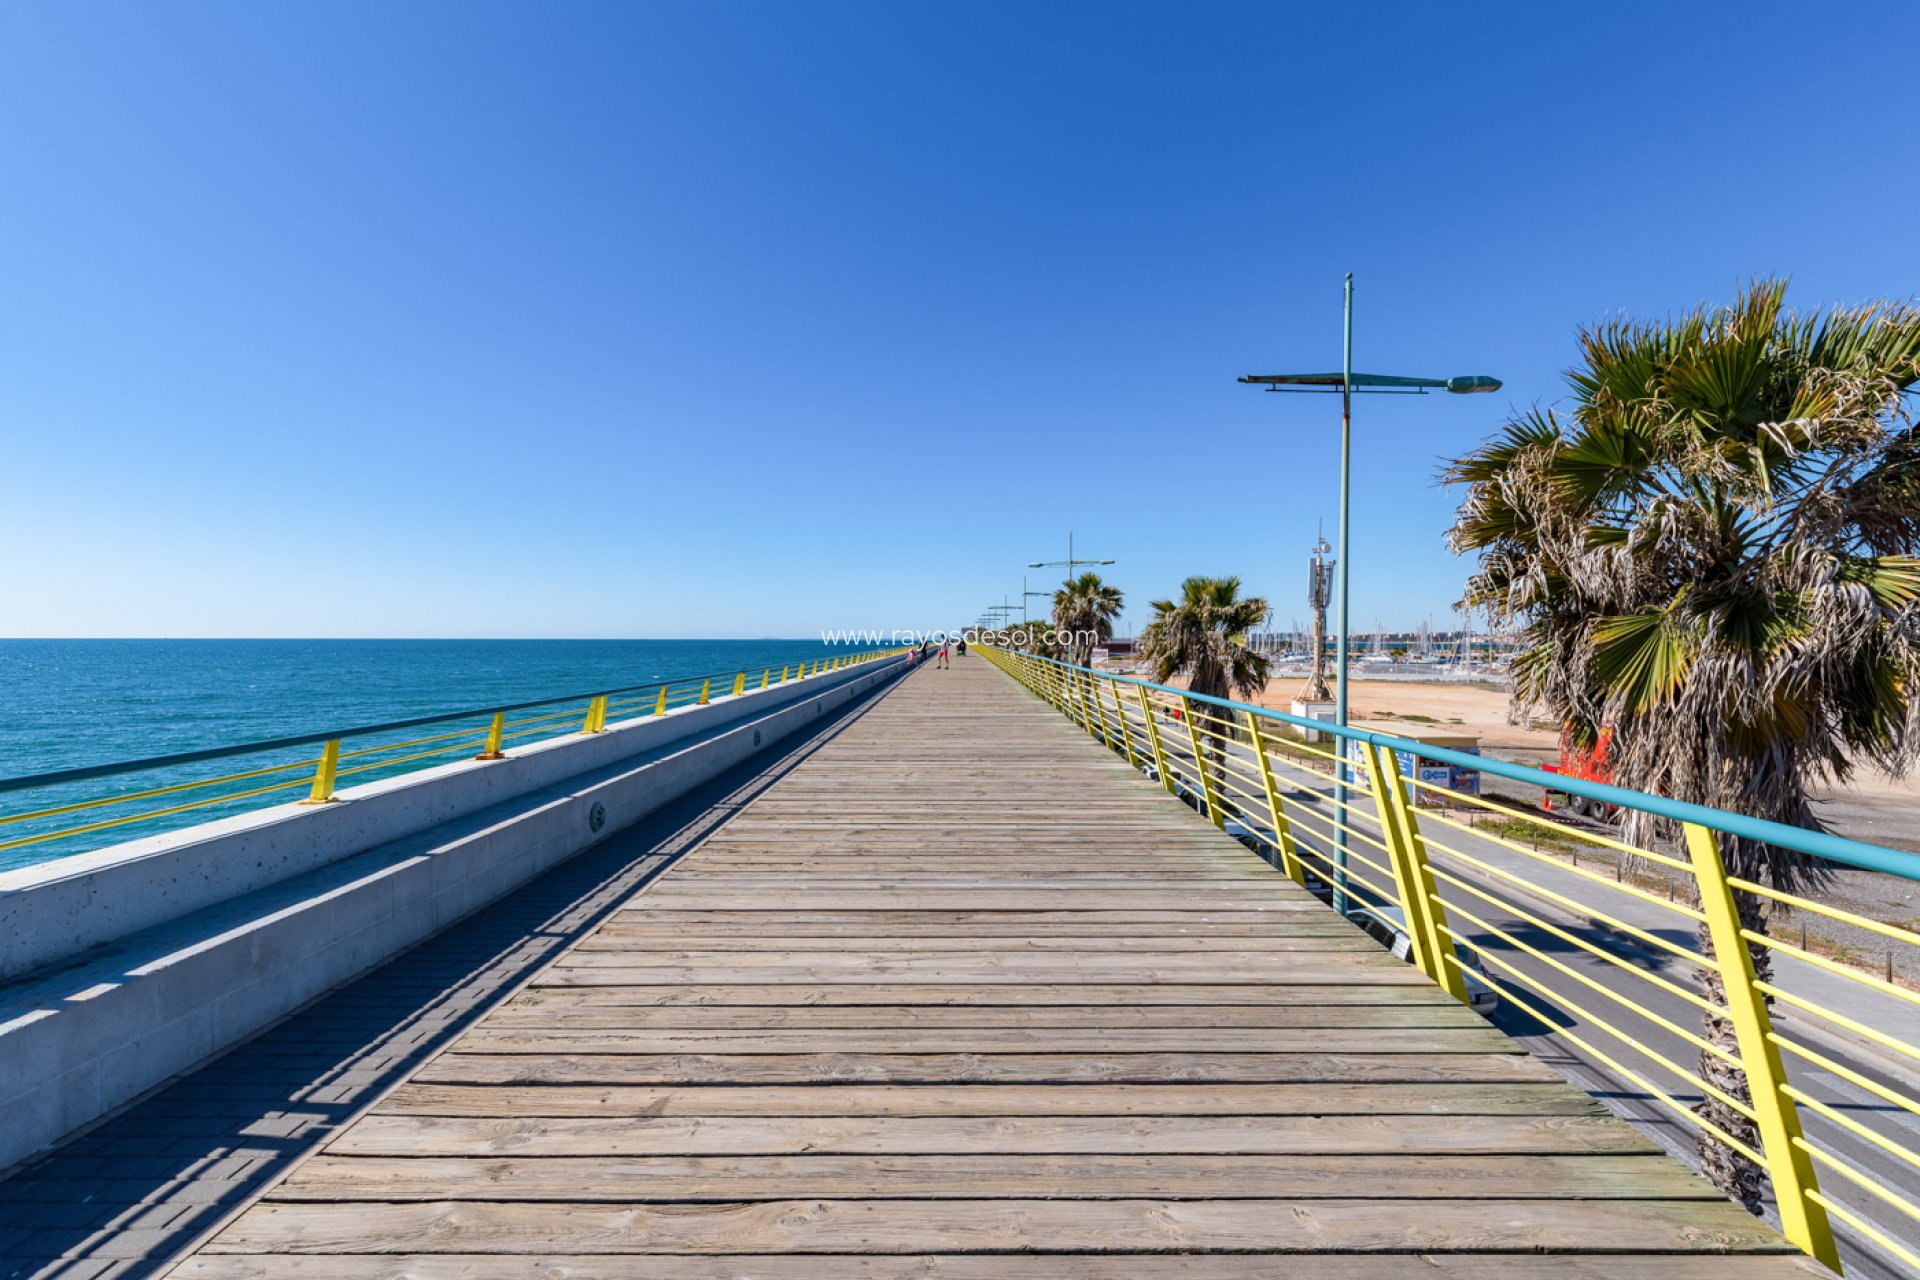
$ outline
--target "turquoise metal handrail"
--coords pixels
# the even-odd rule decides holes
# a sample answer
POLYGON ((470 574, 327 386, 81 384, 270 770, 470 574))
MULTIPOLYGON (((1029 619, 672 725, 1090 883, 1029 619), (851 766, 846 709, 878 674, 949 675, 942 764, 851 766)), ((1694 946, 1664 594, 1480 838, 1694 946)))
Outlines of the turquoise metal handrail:
POLYGON ((1115 673, 1099 672, 1039 655, 1021 654, 1025 658, 1107 680, 1111 680, 1338 737, 1555 790, 1620 807, 1636 809, 1677 822, 1708 826, 1727 834, 1798 851, 1845 865, 1920 881, 1920 856, 1852 839, 1556 773, 1496 759, 1443 748, 1379 732, 1341 727, 1272 709, 1191 692, 1115 673))

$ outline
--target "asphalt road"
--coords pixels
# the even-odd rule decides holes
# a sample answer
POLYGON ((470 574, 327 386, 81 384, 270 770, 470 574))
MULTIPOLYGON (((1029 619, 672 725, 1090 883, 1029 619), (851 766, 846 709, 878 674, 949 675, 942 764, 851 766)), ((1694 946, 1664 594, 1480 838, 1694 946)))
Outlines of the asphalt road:
MULTIPOLYGON (((1683 1161, 1697 1167, 1696 1128, 1629 1073, 1643 1075, 1683 1109, 1699 1102, 1699 1091, 1658 1061, 1661 1056, 1691 1075, 1697 1070, 1698 1049, 1654 1018, 1697 1033, 1699 1008, 1645 980, 1651 974, 1687 991, 1698 989, 1693 965, 1587 914, 1501 879, 1500 871, 1522 876, 1528 884, 1691 950, 1694 925, 1686 916, 1546 859, 1535 859, 1484 838, 1427 822, 1434 864, 1500 900, 1494 905, 1457 884, 1442 884, 1454 927, 1478 948, 1495 981, 1540 1011, 1538 1018, 1505 1000, 1492 1021, 1683 1161), (1553 925, 1585 946, 1559 938, 1536 922, 1553 925)), ((1920 1064, 1782 1004, 1773 1013, 1779 1033, 1904 1097, 1920 1099, 1920 1064)), ((1920 1008, 1787 956, 1776 956, 1776 985, 1868 1025, 1911 1034, 1920 1024, 1920 1008)), ((1791 1083, 1881 1137, 1920 1153, 1920 1119, 1828 1070, 1790 1056, 1786 1064, 1791 1083)), ((1801 1111, 1808 1141, 1875 1183, 1920 1203, 1920 1170, 1803 1106, 1801 1111)), ((1331 784, 1274 756, 1273 764, 1296 838, 1327 852, 1331 784)), ((1908 1250, 1920 1253, 1920 1222, 1822 1167, 1822 1191, 1908 1250)), ((1915 1272, 1854 1227, 1834 1220, 1849 1277, 1911 1277, 1915 1272)), ((1165 733, 1163 744, 1176 758, 1175 771, 1191 764, 1184 733, 1165 733)), ((1229 748, 1237 767, 1258 771, 1250 748, 1236 743, 1229 748)), ((1356 841, 1353 846, 1381 862, 1379 851, 1356 841)))

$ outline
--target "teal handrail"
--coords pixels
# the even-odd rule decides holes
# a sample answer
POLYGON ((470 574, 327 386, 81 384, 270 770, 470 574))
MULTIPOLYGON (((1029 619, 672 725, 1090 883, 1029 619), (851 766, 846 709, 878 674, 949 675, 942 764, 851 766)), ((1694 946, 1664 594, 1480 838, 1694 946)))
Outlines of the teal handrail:
POLYGON ((1437 747, 1393 735, 1338 726, 1255 705, 1214 697, 1114 673, 1104 672, 1024 652, 1023 657, 1106 679, 1138 686, 1342 738, 1386 748, 1536 786, 1546 787, 1611 805, 1643 811, 1665 819, 1708 827, 1730 835, 1797 851, 1840 864, 1920 881, 1920 855, 1772 821, 1454 750, 1437 747))

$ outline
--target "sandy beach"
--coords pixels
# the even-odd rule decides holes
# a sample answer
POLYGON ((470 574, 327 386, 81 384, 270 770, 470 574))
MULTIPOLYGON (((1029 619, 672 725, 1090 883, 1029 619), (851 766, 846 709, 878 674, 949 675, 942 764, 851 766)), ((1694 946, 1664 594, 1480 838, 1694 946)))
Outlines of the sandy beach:
MULTIPOLYGON (((1491 684, 1381 680, 1356 676, 1350 684, 1351 720, 1415 737, 1426 730, 1477 735, 1482 754, 1526 764, 1550 764, 1558 759, 1558 733, 1554 725, 1510 723, 1508 691, 1491 684)), ((1902 849, 1920 851, 1920 771, 1897 780, 1876 767, 1860 769, 1844 786, 1819 789, 1815 797, 1822 820, 1837 832, 1902 849)), ((1259 705, 1286 712, 1305 685, 1304 678, 1290 675, 1275 677, 1257 700, 1259 705)), ((1113 668, 1124 673, 1131 664, 1119 663, 1113 668)))

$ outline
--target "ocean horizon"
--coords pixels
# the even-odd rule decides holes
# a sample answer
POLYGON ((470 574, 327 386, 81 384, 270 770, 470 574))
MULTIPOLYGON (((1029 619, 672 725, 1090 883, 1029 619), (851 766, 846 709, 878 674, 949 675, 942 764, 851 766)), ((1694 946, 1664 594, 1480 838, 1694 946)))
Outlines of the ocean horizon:
MULTIPOLYGON (((617 687, 761 670, 876 647, 827 644, 814 639, 602 640, 478 639, 0 639, 0 779, 577 694, 617 687)), ((247 769, 279 757, 263 756, 215 762, 212 766, 142 773, 56 789, 0 795, 0 818, 55 804, 247 769)), ((217 806, 75 840, 0 849, 1 871, 234 812, 217 806)), ((32 831, 37 824, 0 824, 0 844, 32 831)))

